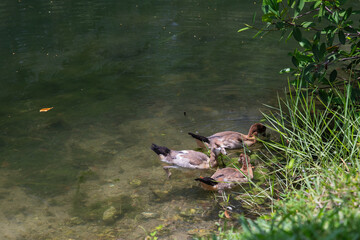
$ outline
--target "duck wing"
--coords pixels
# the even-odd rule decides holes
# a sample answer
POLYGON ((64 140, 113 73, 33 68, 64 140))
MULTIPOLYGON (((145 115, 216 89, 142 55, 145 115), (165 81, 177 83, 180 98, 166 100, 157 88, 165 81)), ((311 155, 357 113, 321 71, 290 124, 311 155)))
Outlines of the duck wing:
POLYGON ((236 148, 241 148, 243 145, 243 140, 244 136, 242 133, 231 131, 226 131, 224 132, 220 132, 213 135, 209 137, 212 143, 216 144, 222 147, 231 149, 236 148))
POLYGON ((218 169, 211 177, 219 181, 230 182, 236 182, 240 179, 245 177, 243 173, 241 173, 238 169, 234 168, 231 168, 227 167, 229 168, 218 169))
POLYGON ((201 168, 201 169, 205 168, 209 168, 208 159, 209 159, 206 154, 199 152, 198 152, 191 150, 183 150, 181 151, 172 151, 171 154, 171 163, 177 165, 181 167, 190 168, 201 168))
POLYGON ((187 156, 189 159, 189 163, 196 166, 201 165, 207 162, 209 159, 207 155, 203 153, 194 151, 189 151, 187 155, 187 156))

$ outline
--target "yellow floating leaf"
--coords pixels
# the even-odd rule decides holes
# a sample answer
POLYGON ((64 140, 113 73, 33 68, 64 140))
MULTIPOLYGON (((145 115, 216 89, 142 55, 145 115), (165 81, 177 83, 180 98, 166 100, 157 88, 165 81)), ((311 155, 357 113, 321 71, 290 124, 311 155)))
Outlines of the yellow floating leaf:
POLYGON ((54 108, 52 107, 48 108, 44 108, 40 109, 39 113, 40 112, 47 112, 52 109, 54 108))

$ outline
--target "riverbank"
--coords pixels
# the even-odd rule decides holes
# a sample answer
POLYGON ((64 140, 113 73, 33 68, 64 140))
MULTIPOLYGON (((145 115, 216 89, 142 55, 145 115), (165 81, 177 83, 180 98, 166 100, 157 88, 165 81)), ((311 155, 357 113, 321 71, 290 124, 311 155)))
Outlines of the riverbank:
POLYGON ((271 214, 262 216, 254 221, 240 217, 241 228, 232 229, 220 232, 214 239, 344 239, 359 239, 358 228, 360 221, 360 212, 358 208, 360 198, 359 149, 360 142, 359 127, 360 116, 350 99, 350 94, 339 95, 343 101, 343 105, 335 109, 323 104, 311 94, 306 94, 298 88, 292 94, 280 103, 277 109, 273 109, 271 114, 264 114, 269 126, 280 135, 282 141, 276 142, 263 142, 275 158, 262 159, 270 165, 277 165, 276 170, 269 173, 267 177, 271 184, 273 210, 271 214))
POLYGON ((264 0, 262 7, 261 26, 255 24, 255 15, 251 26, 247 24, 238 32, 254 29, 258 32, 254 35, 263 37, 270 32, 281 32, 280 39, 287 36, 287 40, 293 39, 300 45, 290 53, 289 67, 279 71, 283 73, 292 73, 291 79, 286 97, 279 100, 278 106, 272 107, 264 116, 270 128, 280 135, 280 141, 264 141, 267 150, 262 161, 277 167, 267 175, 272 199, 272 213, 261 217, 254 221, 240 217, 241 227, 221 232, 214 239, 359 239, 358 229, 360 218, 358 207, 360 198, 359 190, 360 148, 359 80, 359 26, 350 18, 357 18, 360 12, 353 9, 360 4, 355 1, 348 3, 344 1, 288 1, 264 0))

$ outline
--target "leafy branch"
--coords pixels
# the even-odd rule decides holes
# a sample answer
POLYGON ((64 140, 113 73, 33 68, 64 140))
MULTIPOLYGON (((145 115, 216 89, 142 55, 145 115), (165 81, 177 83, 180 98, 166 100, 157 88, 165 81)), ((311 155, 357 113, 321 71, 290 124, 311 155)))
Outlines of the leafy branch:
MULTIPOLYGON (((256 27, 253 20, 253 25, 245 24, 245 27, 237 31, 256 30, 257 32, 254 37, 262 37, 270 32, 276 31, 281 33, 280 40, 286 37, 286 41, 293 37, 299 44, 299 48, 294 49, 290 55, 294 66, 283 69, 279 73, 292 73, 294 85, 303 87, 316 89, 331 86, 325 95, 332 91, 333 86, 338 86, 338 83, 345 80, 338 76, 337 69, 330 69, 330 66, 335 64, 336 68, 340 64, 347 62, 349 68, 352 72, 349 77, 350 81, 358 79, 356 67, 360 62, 360 31, 359 24, 355 25, 352 19, 356 15, 360 14, 360 11, 355 11, 350 7, 345 7, 346 0, 263 0, 262 7, 263 14, 261 18, 263 27, 256 27)), ((354 84, 351 92, 359 91, 359 87, 354 84)))

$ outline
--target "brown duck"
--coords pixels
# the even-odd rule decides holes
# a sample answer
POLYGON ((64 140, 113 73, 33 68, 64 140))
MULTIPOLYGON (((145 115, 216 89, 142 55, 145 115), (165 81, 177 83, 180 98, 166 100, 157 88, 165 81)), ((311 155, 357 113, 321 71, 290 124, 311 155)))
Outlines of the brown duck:
POLYGON ((236 149, 244 147, 244 145, 249 146, 253 145, 256 141, 256 137, 260 134, 265 134, 266 128, 262 123, 256 123, 251 126, 247 135, 237 132, 231 131, 227 131, 216 133, 208 137, 198 135, 191 133, 187 133, 195 138, 197 143, 199 147, 205 148, 206 147, 210 148, 216 146, 226 149, 236 149))
POLYGON ((239 170, 235 168, 226 167, 228 168, 219 169, 210 177, 202 177, 194 179, 201 182, 201 186, 206 190, 217 191, 221 192, 227 189, 231 189, 235 187, 239 183, 249 182, 248 181, 253 178, 253 174, 252 167, 250 161, 250 157, 242 153, 239 157, 239 163, 242 162, 242 168, 239 170))
POLYGON ((159 146, 155 144, 151 144, 151 148, 155 153, 159 155, 161 161, 172 165, 170 166, 164 166, 163 168, 166 172, 169 178, 171 174, 169 170, 171 168, 176 168, 178 167, 196 169, 207 169, 218 166, 217 157, 221 153, 221 148, 213 148, 210 153, 210 157, 203 153, 191 150, 183 150, 179 151, 171 150, 168 148, 163 146, 159 146))

